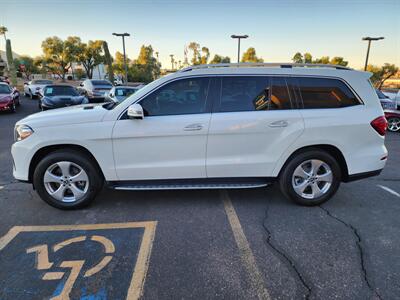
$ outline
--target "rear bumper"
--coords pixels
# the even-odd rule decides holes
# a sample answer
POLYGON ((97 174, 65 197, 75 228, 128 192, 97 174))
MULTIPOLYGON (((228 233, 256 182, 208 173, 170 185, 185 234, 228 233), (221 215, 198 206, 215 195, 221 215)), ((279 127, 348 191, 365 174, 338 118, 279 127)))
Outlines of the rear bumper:
POLYGON ((372 171, 360 173, 349 175, 345 180, 344 178, 343 182, 349 182, 356 181, 362 179, 363 179, 380 175, 383 169, 379 169, 379 170, 372 171))
POLYGON ((0 103, 0 111, 7 110, 9 110, 12 104, 11 100, 10 102, 4 102, 0 103))

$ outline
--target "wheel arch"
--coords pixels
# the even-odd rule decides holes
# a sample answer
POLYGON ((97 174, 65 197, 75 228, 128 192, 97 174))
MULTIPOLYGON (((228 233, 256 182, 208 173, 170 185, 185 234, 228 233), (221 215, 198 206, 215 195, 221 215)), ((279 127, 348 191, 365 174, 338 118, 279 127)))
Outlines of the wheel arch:
POLYGON ((342 181, 346 182, 347 181, 349 177, 348 168, 345 157, 344 156, 341 150, 335 146, 328 144, 314 144, 316 145, 311 145, 302 147, 298 149, 291 153, 285 161, 285 162, 279 171, 278 179, 279 178, 283 170, 290 160, 300 153, 301 153, 312 150, 321 150, 333 156, 338 162, 341 170, 342 176, 342 181))
POLYGON ((53 145, 45 146, 36 151, 30 162, 28 178, 28 182, 33 183, 33 174, 38 163, 47 155, 53 152, 60 150, 71 150, 82 153, 88 157, 93 162, 95 166, 99 171, 103 179, 105 178, 102 170, 99 164, 91 152, 86 148, 80 145, 74 144, 59 144, 53 145))

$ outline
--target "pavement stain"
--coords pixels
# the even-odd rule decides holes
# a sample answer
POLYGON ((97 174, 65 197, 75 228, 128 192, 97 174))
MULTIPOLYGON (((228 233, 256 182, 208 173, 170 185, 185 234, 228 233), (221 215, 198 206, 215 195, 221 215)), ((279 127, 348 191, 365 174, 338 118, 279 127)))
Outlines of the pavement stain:
POLYGON ((296 265, 295 260, 291 258, 289 254, 273 242, 272 234, 271 230, 267 227, 268 218, 268 214, 271 200, 269 199, 267 207, 265 211, 265 217, 262 225, 266 233, 266 237, 265 241, 268 247, 276 254, 279 259, 284 265, 288 267, 289 272, 296 278, 297 278, 297 282, 300 282, 306 292, 302 295, 306 300, 310 299, 312 291, 312 287, 305 278, 305 277, 300 270, 300 268, 296 265))
POLYGON ((362 239, 359 233, 355 227, 349 223, 334 215, 325 207, 324 207, 320 205, 318 207, 326 213, 328 217, 329 217, 344 225, 345 226, 350 229, 355 237, 357 246, 359 250, 360 262, 363 278, 371 292, 375 297, 376 298, 381 300, 383 299, 376 288, 374 287, 369 278, 366 265, 366 255, 362 245, 362 239))

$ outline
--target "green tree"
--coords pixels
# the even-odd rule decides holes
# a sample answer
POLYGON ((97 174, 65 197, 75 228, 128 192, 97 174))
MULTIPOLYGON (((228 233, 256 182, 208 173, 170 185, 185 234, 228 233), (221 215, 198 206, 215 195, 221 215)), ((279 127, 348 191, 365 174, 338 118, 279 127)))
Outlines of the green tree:
POLYGON ((138 81, 147 83, 152 81, 159 76, 160 72, 160 65, 157 60, 153 55, 154 51, 151 45, 148 46, 142 45, 138 58, 134 62, 130 67, 128 71, 128 78, 133 81, 138 81))
POLYGON ((368 65, 367 67, 367 71, 371 72, 373 74, 371 78, 371 80, 375 86, 379 89, 381 88, 386 80, 393 76, 398 72, 399 72, 399 68, 397 67, 393 64, 386 63, 381 67, 374 66, 372 65, 368 65))
POLYGON ((103 43, 104 59, 105 63, 107 66, 108 79, 112 82, 114 81, 114 77, 113 68, 112 64, 113 60, 110 54, 107 42, 105 40, 103 43))
POLYGON ((249 48, 248 48, 246 52, 243 54, 242 58, 242 62, 251 62, 255 63, 259 62, 263 62, 263 59, 257 57, 255 48, 251 47, 249 48))
POLYGON ((230 63, 231 62, 230 58, 226 56, 226 57, 221 56, 217 54, 215 54, 213 58, 210 62, 210 64, 226 63, 230 63))
POLYGON ((49 37, 45 39, 42 43, 42 48, 44 55, 43 54, 44 61, 48 70, 62 78, 62 80, 65 80, 65 76, 71 66, 72 60, 72 56, 69 51, 70 49, 68 45, 62 40, 55 36, 53 37, 49 37))
POLYGON ((7 39, 6 42, 6 51, 7 61, 9 69, 9 74, 11 78, 11 83, 15 86, 17 83, 15 66, 14 65, 13 56, 12 52, 11 43, 10 39, 7 39))
POLYGON ((320 64, 328 64, 330 63, 330 59, 329 56, 322 56, 321 58, 317 58, 311 63, 320 64))
POLYGON ((90 40, 87 44, 84 43, 80 45, 80 50, 77 56, 77 62, 81 64, 84 68, 86 72, 87 77, 91 79, 93 76, 93 71, 95 67, 104 62, 103 47, 103 41, 99 40, 93 41, 90 40))
POLYGON ((298 52, 293 56, 292 61, 295 63, 302 63, 304 62, 303 57, 303 55, 299 52, 298 52))
POLYGON ((348 61, 345 61, 343 57, 334 57, 330 60, 330 64, 335 65, 347 66, 348 65, 348 61))
POLYGON ((36 66, 33 58, 29 56, 24 55, 14 59, 14 65, 17 70, 18 70, 29 80, 32 74, 38 73, 38 67, 36 66))
MULTIPOLYGON (((122 53, 117 51, 115 55, 115 58, 113 64, 113 69, 115 73, 116 74, 120 75, 124 75, 125 70, 124 67, 124 57, 122 53)), ((127 57, 126 56, 127 65, 131 64, 130 63, 130 59, 127 57)))
POLYGON ((312 63, 312 55, 310 53, 306 52, 306 54, 305 52, 303 56, 304 58, 304 63, 312 63))
POLYGON ((201 51, 201 55, 200 62, 202 64, 207 64, 210 54, 209 49, 206 47, 202 47, 201 51))
POLYGON ((195 42, 191 42, 187 48, 193 52, 193 58, 191 59, 192 65, 197 65, 201 63, 200 46, 199 44, 195 42))

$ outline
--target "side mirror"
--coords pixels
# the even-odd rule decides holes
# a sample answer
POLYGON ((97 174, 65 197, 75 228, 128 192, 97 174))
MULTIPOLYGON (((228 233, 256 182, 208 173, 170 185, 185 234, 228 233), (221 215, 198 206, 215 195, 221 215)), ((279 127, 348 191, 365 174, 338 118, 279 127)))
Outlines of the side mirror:
POLYGON ((82 83, 80 83, 79 86, 82 87, 85 85, 82 83))
POLYGON ((144 119, 144 112, 142 106, 139 104, 133 104, 128 107, 128 111, 127 112, 128 118, 133 119, 144 119))

